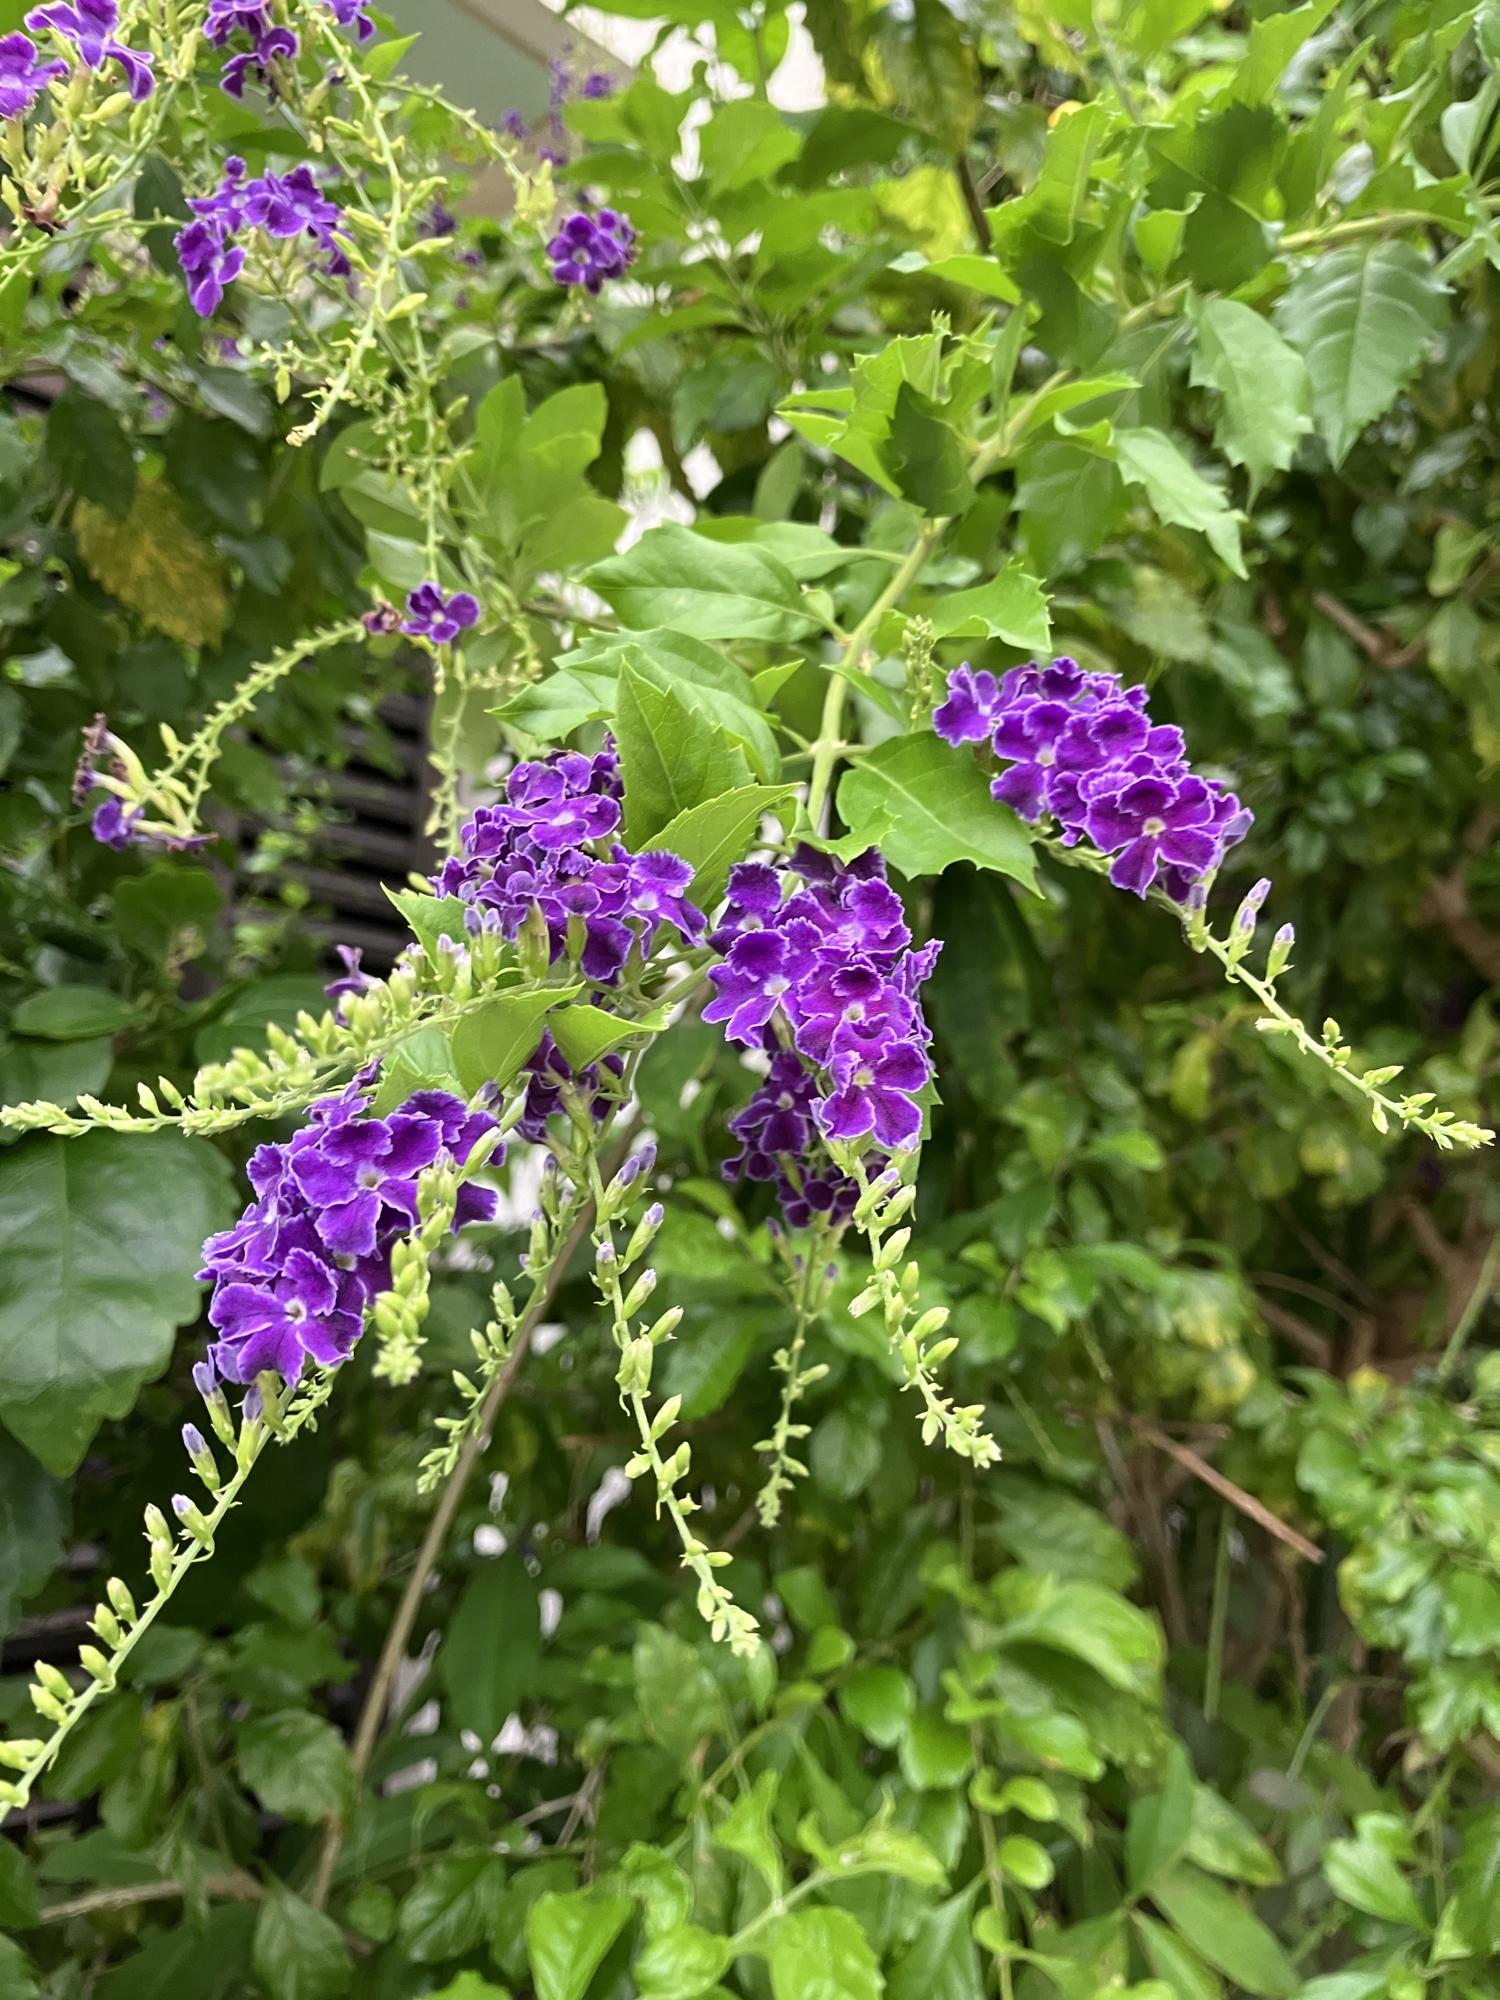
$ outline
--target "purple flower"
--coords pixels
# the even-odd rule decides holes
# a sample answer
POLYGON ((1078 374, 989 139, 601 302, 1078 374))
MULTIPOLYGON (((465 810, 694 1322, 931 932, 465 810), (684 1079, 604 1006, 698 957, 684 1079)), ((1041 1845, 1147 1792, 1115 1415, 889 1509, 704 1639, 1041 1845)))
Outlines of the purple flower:
POLYGON ((116 0, 52 0, 51 4, 35 7, 25 18, 25 26, 34 32, 47 28, 73 44, 84 66, 97 72, 108 60, 115 60, 125 72, 130 98, 138 102, 149 96, 154 86, 151 53, 128 49, 115 38, 119 12, 116 0))
POLYGON ((952 672, 949 680, 947 698, 933 713, 933 723, 937 734, 951 744, 982 740, 991 734, 1000 705, 999 686, 993 674, 982 670, 975 672, 966 662, 952 672))
POLYGON ((369 40, 375 33, 375 23, 366 10, 365 0, 327 0, 336 22, 341 27, 355 27, 360 43, 369 40))
MULTIPOLYGON (((219 1336, 209 1354, 213 1370, 225 1381, 249 1384, 265 1369, 295 1382, 307 1358, 328 1366, 346 1359, 361 1331, 364 1308, 389 1282, 391 1248, 417 1221, 417 1175, 445 1154, 461 1165, 496 1121, 444 1092, 418 1092, 386 1120, 364 1116, 365 1092, 358 1082, 342 1094, 311 1106, 308 1125, 285 1145, 262 1145, 251 1158, 247 1172, 256 1197, 233 1227, 207 1240, 201 1276, 215 1281, 208 1317, 219 1336)), ((466 1182, 460 1189, 453 1227, 494 1216, 494 1194, 466 1182)))
POLYGON ((660 922, 672 924, 683 938, 693 942, 702 937, 706 928, 705 916, 685 895, 695 873, 690 865, 674 854, 659 849, 637 855, 632 861, 628 908, 632 916, 641 920, 642 950, 649 952, 660 922))
POLYGON ((924 1053, 913 1043, 897 1042, 875 1053, 835 1056, 832 1071, 836 1087, 834 1094, 817 1108, 818 1121, 830 1139, 852 1140, 870 1133, 882 1147, 901 1150, 915 1143, 921 1130, 921 1113, 911 1095, 925 1087, 930 1069, 924 1053))
POLYGON ((207 219, 200 218, 187 225, 175 238, 176 251, 187 282, 190 303, 201 317, 210 317, 221 303, 225 289, 242 271, 245 260, 244 249, 231 243, 219 226, 207 219))
POLYGON ((292 30, 278 27, 271 29, 260 37, 253 51, 237 53, 227 61, 221 74, 220 87, 224 92, 237 100, 242 99, 249 81, 268 82, 268 66, 273 59, 290 59, 298 53, 298 39, 292 30))
POLYGON ((593 216, 581 210, 567 217, 546 247, 553 280, 566 287, 580 287, 597 296, 605 281, 621 276, 634 257, 635 231, 626 217, 607 207, 593 216))
POLYGON ((615 79, 607 73, 599 71, 590 71, 584 77, 579 87, 579 96, 585 100, 595 101, 611 98, 615 89, 615 79))
POLYGON ((529 129, 522 113, 517 109, 513 108, 507 111, 502 122, 502 128, 506 135, 515 141, 525 141, 529 129))
POLYGON ((223 46, 235 32, 243 32, 253 40, 258 40, 272 31, 266 0, 210 0, 202 29, 206 39, 216 46, 223 46))
POLYGON ((1140 777, 1118 789, 1103 791, 1091 800, 1085 814, 1085 827, 1091 840, 1103 853, 1117 853, 1109 872, 1111 881, 1143 898, 1163 864, 1176 865, 1198 878, 1212 866, 1218 850, 1210 830, 1214 804, 1206 783, 1193 776, 1176 783, 1163 778, 1140 777))
POLYGON ((1073 660, 1062 656, 1044 667, 1034 663, 1009 670, 1000 681, 962 665, 951 674, 946 700, 934 711, 934 727, 949 743, 978 742, 988 735, 995 756, 1004 766, 990 786, 995 796, 1031 823, 1050 816, 1064 846, 1086 838, 1114 858, 1110 880, 1142 896, 1155 881, 1175 901, 1186 905, 1196 886, 1219 867, 1226 850, 1247 832, 1252 817, 1224 787, 1191 773, 1181 730, 1151 722, 1144 686, 1126 687, 1114 672, 1086 672, 1073 660))
POLYGON ((325 996, 337 1001, 348 995, 366 991, 377 982, 361 969, 362 952, 360 948, 339 944, 334 948, 344 968, 342 974, 324 986, 325 996))
POLYGON ((708 1022, 726 1021, 729 1038, 750 1045, 760 1042, 761 1033, 798 985, 816 967, 820 933, 815 925, 805 921, 788 924, 785 928, 749 932, 734 941, 723 964, 711 968, 709 976, 717 991, 714 999, 704 1008, 702 1018, 708 1022))
POLYGON ((25 33, 13 32, 0 38, 0 118, 19 118, 29 111, 49 81, 69 74, 69 65, 60 59, 39 63, 35 46, 25 33))
POLYGON ((127 812, 122 800, 112 794, 95 808, 91 823, 91 831, 94 839, 116 851, 124 851, 133 844, 138 824, 143 816, 143 810, 139 807, 127 812))
POLYGON ((342 223, 342 211, 322 193, 310 167, 302 163, 283 176, 269 172, 247 185, 244 191, 244 217, 250 225, 262 228, 273 238, 286 240, 305 233, 320 242, 326 242, 342 223))
POLYGON ((477 623, 480 609, 478 602, 470 593, 461 591, 446 597, 437 582, 426 582, 414 589, 408 597, 402 630, 412 636, 427 638, 438 644, 451 643, 457 639, 461 631, 471 628, 477 623))

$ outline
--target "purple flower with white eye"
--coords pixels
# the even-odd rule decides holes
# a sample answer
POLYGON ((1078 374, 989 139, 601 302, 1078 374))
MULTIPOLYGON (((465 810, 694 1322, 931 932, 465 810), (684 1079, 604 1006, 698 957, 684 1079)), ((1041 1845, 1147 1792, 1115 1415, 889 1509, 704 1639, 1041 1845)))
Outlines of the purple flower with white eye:
POLYGON ((1165 779, 1142 777, 1114 790, 1103 790, 1090 800, 1085 817, 1086 832, 1101 852, 1117 855, 1108 873, 1113 884, 1143 897, 1163 865, 1175 865, 1200 878, 1213 864, 1218 850, 1210 830, 1214 805, 1206 783, 1192 776, 1175 784, 1165 779))
POLYGON ((817 1063, 827 1065, 833 1055, 924 1032, 918 1010, 906 996, 868 961, 833 962, 832 954, 821 954, 822 962, 798 988, 795 1039, 798 1050, 817 1063))
POLYGON ((318 242, 326 242, 342 223, 342 210, 322 193, 310 167, 303 163, 284 175, 268 172, 246 186, 243 212, 248 225, 261 228, 274 239, 286 240, 305 233, 318 242))
POLYGON ((629 912, 642 923, 642 949, 649 952, 659 923, 671 923, 685 940, 694 941, 702 937, 707 926, 703 913, 685 896, 695 874, 689 863, 664 850, 651 850, 634 857, 630 865, 629 912))
POLYGON ((581 210, 567 217, 546 247, 553 280, 566 287, 584 289, 596 296, 606 281, 620 276, 634 259, 635 232, 627 217, 607 208, 593 215, 581 210))
POLYGON ((361 44, 370 39, 375 33, 375 23, 366 9, 365 0, 327 0, 337 24, 343 28, 353 27, 361 44))
POLYGON ((34 33, 47 28, 72 44, 85 67, 96 72, 112 59, 124 70, 128 92, 133 101, 142 102, 154 88, 151 53, 129 49, 116 39, 119 15, 117 0, 51 0, 51 4, 35 7, 25 16, 25 26, 34 33))
POLYGON ((447 596, 435 581, 420 585, 409 594, 401 630, 411 636, 427 638, 438 644, 453 643, 464 630, 472 628, 478 621, 480 609, 477 599, 471 593, 460 591, 447 596))
POLYGON ((900 1150, 914 1145, 921 1132, 921 1113, 912 1096, 926 1085, 930 1074, 927 1058, 913 1042, 894 1042, 877 1052, 836 1056, 831 1067, 836 1090, 816 1109, 820 1125, 830 1139, 853 1140, 868 1134, 887 1149, 900 1150))
POLYGON ((1151 721, 1145 687, 1127 686, 1112 672, 1087 672, 1070 658, 1060 657, 1044 667, 1034 662, 1008 670, 998 682, 963 665, 950 676, 947 698, 934 712, 934 728, 950 742, 977 742, 985 732, 1003 768, 991 782, 994 795, 1031 823, 1050 816, 1065 847, 1086 838, 1114 858, 1110 880, 1143 896, 1153 883, 1183 906, 1248 829, 1252 818, 1233 794, 1191 772, 1181 730, 1151 721))
MULTIPOLYGON (((340 1095, 311 1106, 307 1126, 285 1145, 262 1145, 251 1158, 247 1173, 256 1196, 235 1225, 206 1241, 202 1275, 215 1283, 208 1317, 219 1336, 209 1355, 218 1378, 248 1385, 265 1369, 295 1382, 308 1358, 327 1366, 345 1360, 359 1336, 366 1304, 389 1285, 392 1247, 418 1220, 417 1182, 421 1171, 446 1156, 461 1166, 496 1124, 488 1113, 472 1111, 446 1092, 419 1092, 384 1120, 365 1116, 365 1091, 358 1082, 340 1095)), ((453 1227, 494 1217, 495 1196, 471 1181, 459 1188, 453 1227)))
POLYGON ((39 61, 34 43, 25 33, 14 32, 0 37, 0 118, 20 118, 30 110, 49 81, 69 74, 69 65, 63 60, 39 61))
POLYGON ((575 847, 606 837, 618 828, 621 818, 621 808, 614 799, 591 794, 561 796, 537 805, 531 812, 529 827, 531 837, 541 849, 549 851, 575 847))
POLYGON ((126 851, 133 843, 138 825, 143 816, 143 809, 138 807, 128 811, 123 801, 115 795, 109 795, 95 809, 91 823, 92 836, 96 841, 116 851, 126 851))
POLYGON ((271 23, 266 0, 210 0, 202 28, 205 38, 215 46, 223 46, 237 32, 243 32, 253 40, 257 40, 271 32, 271 23))
POLYGON ((946 699, 933 713, 935 732, 949 744, 983 740, 991 734, 1000 708, 1000 689, 994 675, 984 670, 975 671, 965 662, 950 675, 946 699))
POLYGON ((245 250, 229 240, 221 227, 206 219, 200 218, 187 225, 175 238, 175 248, 187 282, 190 304, 201 317, 210 317, 221 303, 226 287, 244 270, 245 250))
POLYGON ((789 1008, 793 991, 815 966, 819 932, 813 923, 793 921, 784 927, 745 933, 732 944, 724 963, 710 969, 709 977, 716 989, 715 998, 703 1009, 705 1022, 725 1021, 729 1038, 752 1046, 760 1041, 762 1031, 780 1009, 789 1008))

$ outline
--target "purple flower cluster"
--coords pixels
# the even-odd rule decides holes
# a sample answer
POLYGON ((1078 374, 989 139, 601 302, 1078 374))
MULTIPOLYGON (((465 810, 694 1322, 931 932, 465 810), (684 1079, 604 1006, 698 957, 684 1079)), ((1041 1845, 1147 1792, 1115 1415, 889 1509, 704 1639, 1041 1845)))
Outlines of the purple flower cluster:
MULTIPOLYGON (((537 160, 557 167, 566 164, 569 157, 566 129, 561 115, 564 105, 573 97, 593 101, 610 98, 615 88, 615 79, 604 71, 586 70, 581 77, 576 76, 568 54, 553 58, 550 67, 550 82, 545 141, 537 144, 537 160)), ((512 109, 504 117, 503 128, 509 138, 525 143, 532 139, 534 133, 520 110, 512 109)))
MULTIPOLYGON (((218 1379, 249 1385, 265 1370, 295 1383, 307 1359, 329 1366, 347 1358, 360 1334, 365 1306, 389 1285, 392 1246, 418 1222, 417 1181, 421 1172, 445 1157, 461 1166, 496 1122, 487 1112, 470 1112, 458 1098, 441 1091, 417 1092, 387 1119, 366 1117, 366 1087, 358 1080, 341 1094, 312 1105, 307 1126, 286 1144, 261 1145, 252 1156, 247 1171, 256 1197, 233 1227, 207 1240, 201 1277, 215 1285, 207 1316, 218 1334, 209 1356, 218 1379)), ((468 1182, 459 1189, 454 1227, 494 1217, 495 1194, 468 1182)))
POLYGON ((570 957, 588 979, 604 985, 615 983, 634 944, 649 954, 660 926, 669 924, 685 939, 696 942, 706 930, 704 915, 685 898, 694 871, 677 856, 658 850, 634 854, 614 839, 622 820, 618 759, 611 744, 594 756, 569 751, 517 766, 509 775, 504 802, 479 809, 461 831, 463 854, 450 858, 432 882, 437 894, 456 897, 469 906, 466 921, 471 931, 494 930, 513 940, 530 924, 544 933, 549 962, 570 957))
POLYGON ((69 66, 63 59, 39 62, 35 45, 25 33, 13 32, 0 38, 0 118, 20 118, 29 111, 49 81, 69 74, 69 66))
MULTIPOLYGON (((124 72, 130 97, 138 103, 150 95, 154 87, 151 53, 127 48, 116 37, 119 14, 117 0, 56 0, 32 9, 25 17, 25 26, 36 33, 48 28, 73 46, 81 63, 94 72, 113 59, 124 72)), ((22 41, 25 37, 6 37, 8 42, 22 41)))
POLYGON ((1253 817, 1233 793, 1191 771, 1181 730, 1151 723, 1144 686, 1126 687, 1113 672, 1085 672, 1072 658, 1060 657, 1044 668, 1032 662, 1000 677, 964 664, 950 675, 946 700, 933 713, 935 731, 950 744, 987 741, 1007 767, 992 782, 992 793, 1032 823, 1047 812, 1059 823, 1066 846, 1085 839, 1113 859, 1108 875, 1113 883, 1142 897, 1158 878, 1165 893, 1181 904, 1248 830, 1253 817))
POLYGON ((204 27, 206 40, 221 48, 238 32, 249 36, 252 50, 231 55, 221 75, 221 88, 235 99, 242 99, 248 82, 253 78, 266 82, 269 64, 276 59, 290 59, 298 53, 298 36, 289 28, 271 23, 266 0, 210 0, 204 27))
POLYGON ((864 1141, 884 1153, 910 1148, 920 1136, 922 1117, 917 1098, 930 1079, 929 1033, 916 995, 938 958, 939 942, 914 951, 900 900, 885 879, 884 862, 873 850, 846 866, 803 846, 785 871, 764 863, 742 863, 730 873, 728 905, 711 940, 726 956, 708 975, 717 990, 702 1018, 724 1023, 730 1039, 770 1053, 768 1076, 730 1126, 743 1150, 725 1165, 726 1177, 776 1182, 788 1221, 799 1227, 819 1213, 840 1219, 852 1204, 855 1184, 817 1156, 816 1139, 864 1141))
POLYGON ((310 168, 303 163, 284 175, 268 172, 247 181, 245 161, 233 155, 226 159, 222 184, 212 195, 188 200, 196 219, 176 235, 175 244, 194 310, 206 318, 217 309, 225 289, 244 267, 245 249, 236 239, 245 228, 258 228, 274 239, 286 240, 305 235, 327 253, 323 269, 331 276, 348 277, 350 268, 341 240, 342 210, 322 192, 310 168))
POLYGON ((626 217, 607 207, 594 215, 581 210, 567 217, 546 247, 552 276, 559 285, 584 288, 592 295, 598 295, 605 281, 620 276, 634 259, 635 231, 626 217))
POLYGON ((409 594, 400 630, 412 636, 426 638, 438 644, 453 643, 462 631, 472 628, 479 618, 480 608, 475 596, 461 591, 446 596, 436 582, 424 582, 409 594))
POLYGON ((595 1123, 601 1122, 613 1101, 603 1082, 603 1071, 618 1079, 624 1072, 624 1058, 617 1054, 606 1055, 600 1063, 575 1072, 558 1048, 550 1031, 544 1031, 540 1044, 522 1068, 527 1081, 524 1105, 515 1127, 519 1135, 530 1142, 542 1141, 548 1121, 563 1108, 563 1092, 570 1084, 580 1096, 588 1100, 595 1123))

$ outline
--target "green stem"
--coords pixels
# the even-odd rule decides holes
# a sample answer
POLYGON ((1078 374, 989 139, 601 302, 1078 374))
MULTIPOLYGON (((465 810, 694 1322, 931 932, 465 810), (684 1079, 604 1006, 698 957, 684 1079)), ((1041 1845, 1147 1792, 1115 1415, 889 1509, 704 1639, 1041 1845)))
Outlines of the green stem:
POLYGON ((1456 1366, 1468 1338, 1493 1294, 1500 1260, 1500 1231, 1490 1242, 1474 1286, 1444 1349, 1436 1371, 1437 1384, 1445 1384, 1456 1366))

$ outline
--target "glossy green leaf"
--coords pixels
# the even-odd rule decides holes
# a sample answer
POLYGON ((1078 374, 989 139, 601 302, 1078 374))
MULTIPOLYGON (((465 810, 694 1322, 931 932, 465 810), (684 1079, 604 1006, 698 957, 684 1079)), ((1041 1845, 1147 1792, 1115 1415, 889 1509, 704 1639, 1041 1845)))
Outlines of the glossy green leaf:
POLYGON ((481 1566, 466 1584, 439 1648, 438 1665, 453 1720, 489 1745, 498 1737, 506 1721, 528 1695, 539 1693, 542 1672, 537 1589, 519 1553, 510 1552, 481 1566))
POLYGON ((722 895, 730 868, 753 848, 764 815, 777 812, 795 795, 791 786, 740 786, 685 809, 661 828, 652 845, 687 861, 694 869, 694 880, 686 894, 708 913, 722 895))
POLYGON ((1237 301, 1219 298, 1206 303, 1197 319, 1191 374, 1193 382, 1214 388, 1222 399, 1214 442, 1232 463, 1247 467, 1255 489, 1273 472, 1290 466, 1300 438, 1312 429, 1309 376, 1301 355, 1287 343, 1269 319, 1237 301))
POLYGON ((1280 328, 1305 361, 1311 385, 1313 421, 1336 468, 1341 465, 1364 429, 1387 410, 1419 366, 1447 320, 1447 288, 1431 266, 1408 242, 1349 243, 1326 253, 1297 274, 1277 310, 1280 328))
POLYGON ((1153 510, 1165 524, 1185 527, 1203 533, 1220 558, 1238 577, 1246 575, 1240 539, 1240 518, 1220 492, 1197 472, 1173 440, 1157 429, 1117 430, 1115 438, 1119 471, 1128 484, 1142 486, 1153 510))
POLYGON ((1346 1903, 1369 1914, 1416 1929, 1429 1927, 1410 1885, 1392 1856, 1381 1848, 1360 1838, 1332 1841, 1323 1852, 1323 1872, 1332 1890, 1346 1903))
POLYGON ((525 1926, 526 1944, 537 2000, 580 2000, 610 1948, 635 1912, 630 1898, 588 1890, 540 1895, 528 1912, 525 1926))
POLYGON ((751 774, 743 752, 725 731, 718 728, 672 688, 657 685, 626 666, 619 678, 615 727, 625 794, 625 839, 636 850, 658 843, 666 827, 688 811, 747 785, 751 774))
POLYGON ((347 1746, 341 1734, 322 1717, 292 1708, 276 1713, 255 1717, 241 1725, 235 1737, 238 1762, 243 1781, 270 1813, 309 1824, 317 1824, 331 1813, 347 1812, 353 1789, 347 1746))
POLYGON ((159 1374, 170 1353, 174 1329, 196 1315, 202 1294, 195 1277, 205 1237, 228 1220, 229 1174, 225 1157, 206 1141, 168 1134, 95 1133, 83 1138, 29 1137, 0 1159, 0 1419, 49 1471, 63 1475, 76 1466, 101 1421, 126 1415, 143 1383, 159 1374))
POLYGON ((11 1026, 15 1032, 47 1040, 74 1041, 114 1033, 130 1024, 135 1010, 119 996, 98 988, 75 985, 61 985, 36 992, 20 1003, 11 1013, 11 1026))
POLYGON ((772 1897, 780 1896, 783 1884, 783 1870, 772 1826, 772 1815, 779 1781, 775 1772, 765 1772, 737 1800, 713 1831, 713 1843, 741 1856, 755 1868, 772 1897))
POLYGON ((844 1715, 873 1742, 884 1748, 892 1748, 905 1732, 915 1708, 915 1690, 909 1677, 898 1668, 886 1664, 860 1668, 843 1681, 838 1692, 839 1706, 844 1715))
POLYGON ((258 1912, 253 1938, 251 1964, 259 1985, 269 2000, 332 2000, 349 1990, 353 1975, 353 1963, 338 1925, 331 1918, 274 1882, 258 1912))
POLYGON ((883 823, 880 846, 890 864, 907 877, 939 873, 954 861, 969 861, 1035 889, 1035 859, 1031 843, 1015 814, 991 796, 988 781, 969 754, 925 731, 887 741, 842 777, 838 793, 839 813, 852 832, 883 823))
POLYGON ((1273 1934, 1235 1895, 1189 1865, 1183 1865, 1154 1881, 1150 1897, 1184 1939, 1205 1961, 1248 1992, 1272 2000, 1284 2000, 1298 1989, 1301 1975, 1273 1934))
POLYGON ((472 1951, 485 1935, 505 1882, 504 1864, 495 1854, 450 1854, 428 1864, 402 1903, 398 1931, 402 1951, 414 1964, 439 1964, 472 1951))
POLYGON ((0 1637, 13 1628, 21 1603, 39 1591, 63 1556, 68 1510, 65 1492, 28 1451, 0 1432, 0 1637))
POLYGON ((1050 647, 1050 621, 1046 597, 1039 582, 1013 561, 987 583, 939 596, 926 614, 938 638, 985 635, 1000 638, 1013 647, 1042 654, 1050 647))
POLYGON ((649 1939, 637 1956, 631 1970, 641 2000, 692 2000, 714 1988, 730 1962, 729 1940, 688 1922, 649 1939))
POLYGON ((1195 1790, 1191 1764, 1182 1746, 1174 1744, 1169 1754, 1165 1782, 1160 1790, 1133 1801, 1127 1820, 1125 1850, 1128 1879, 1132 1891, 1144 1890, 1182 1855, 1189 1837, 1195 1790))
POLYGON ((637 629, 666 626, 700 639, 787 642, 813 631, 816 622, 803 608, 795 578, 777 559, 752 544, 730 545, 709 541, 674 523, 653 527, 631 550, 595 566, 583 580, 611 604, 623 623, 637 629))
POLYGON ((450 1043, 454 1065, 465 1093, 471 1095, 488 1082, 502 1087, 511 1082, 537 1045, 549 1010, 572 999, 582 988, 574 987, 520 988, 498 994, 459 1019, 451 1031, 450 1043))
POLYGON ((1197 1953, 1179 1936, 1166 1926, 1136 1910, 1132 1915, 1132 1923, 1143 1947, 1152 1972, 1159 1979, 1166 1981, 1179 2000, 1220 2000, 1222 1986, 1215 1974, 1197 1953))
POLYGON ((879 2000, 884 1984, 879 1965, 856 1920, 844 1910, 824 1907, 800 1909, 776 1920, 767 1934, 766 1955, 774 2000, 879 2000))

